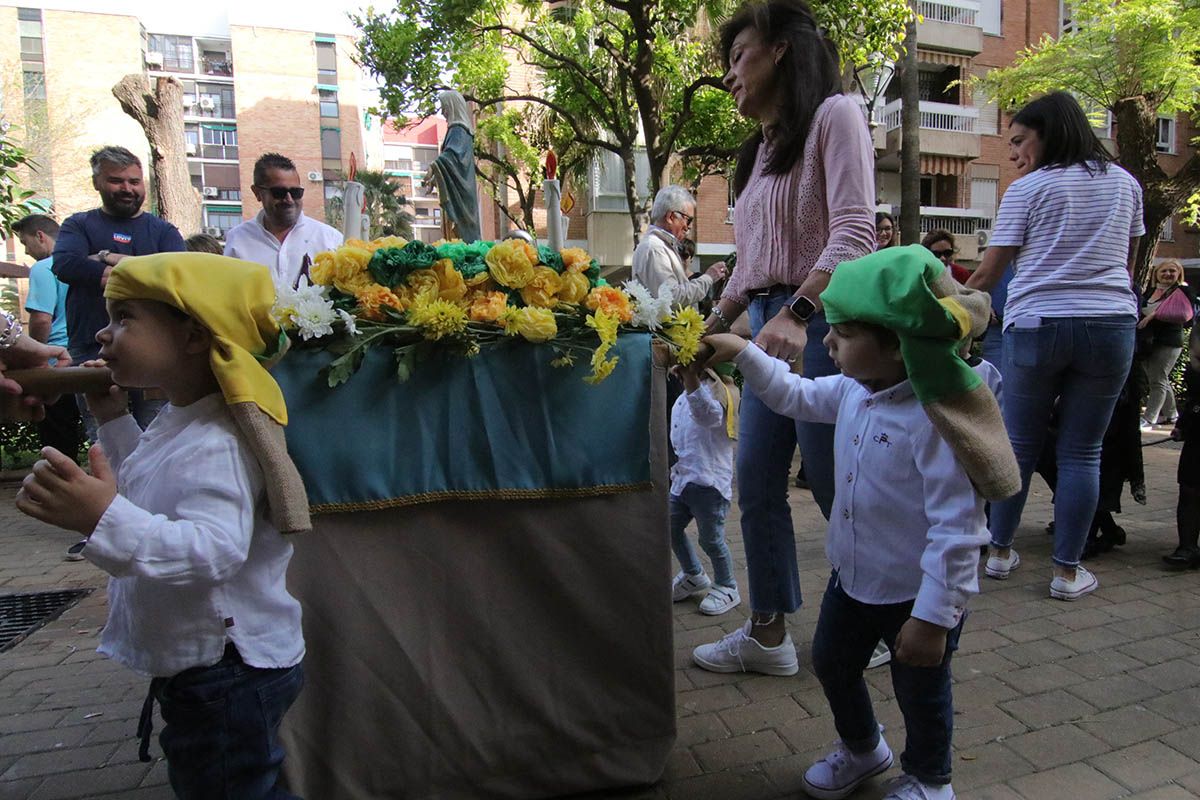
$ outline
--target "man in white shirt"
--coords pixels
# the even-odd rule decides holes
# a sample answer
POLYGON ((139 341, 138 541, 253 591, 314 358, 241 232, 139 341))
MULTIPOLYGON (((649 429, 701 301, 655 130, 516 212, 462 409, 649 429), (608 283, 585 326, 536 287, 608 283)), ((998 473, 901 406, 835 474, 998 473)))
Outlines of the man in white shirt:
POLYGON ((710 294, 713 285, 728 275, 723 262, 714 265, 698 278, 690 280, 677 248, 679 243, 686 235, 695 217, 696 205, 692 196, 683 186, 669 185, 658 191, 651 209, 651 225, 633 254, 632 277, 657 296, 663 284, 672 286, 675 303, 680 306, 694 306, 710 294))
POLYGON ((228 230, 224 255, 265 264, 270 270, 276 282, 294 286, 302 274, 306 274, 317 253, 338 248, 343 242, 342 234, 330 226, 305 216, 303 212, 303 198, 305 190, 301 185, 297 169, 290 159, 278 153, 267 153, 259 158, 254 166, 252 191, 263 207, 256 217, 228 230))

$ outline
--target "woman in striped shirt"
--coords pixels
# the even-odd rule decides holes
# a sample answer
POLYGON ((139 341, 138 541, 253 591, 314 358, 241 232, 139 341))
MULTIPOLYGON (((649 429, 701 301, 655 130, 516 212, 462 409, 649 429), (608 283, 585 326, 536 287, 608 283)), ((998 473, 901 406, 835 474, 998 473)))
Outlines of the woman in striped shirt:
POLYGON ((992 505, 990 524, 992 541, 986 566, 987 576, 1004 580, 1021 562, 1012 544, 1028 492, 1029 480, 1044 443, 1052 411, 1058 405, 1060 426, 1056 447, 1059 478, 1055 502, 1055 535, 1050 596, 1071 601, 1095 590, 1099 582, 1079 562, 1099 493, 1099 460, 1104 432, 1132 363, 1138 302, 1132 284, 1132 257, 1143 231, 1141 190, 1134 177, 1111 161, 1075 98, 1062 91, 1032 101, 1015 116, 1010 127, 1010 156, 1021 176, 1005 192, 984 261, 966 285, 991 290, 1010 261, 1015 264, 1003 315, 1004 420, 1022 472, 1023 488, 1016 496, 992 505))

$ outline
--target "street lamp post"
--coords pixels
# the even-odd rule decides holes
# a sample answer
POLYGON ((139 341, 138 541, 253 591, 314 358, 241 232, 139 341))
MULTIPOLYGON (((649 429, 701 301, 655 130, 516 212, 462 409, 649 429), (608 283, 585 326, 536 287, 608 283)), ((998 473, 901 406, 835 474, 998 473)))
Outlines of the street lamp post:
POLYGON ((883 96, 895 73, 896 63, 880 53, 873 53, 868 58, 866 63, 856 68, 853 73, 854 80, 863 99, 869 125, 872 130, 878 125, 875 112, 878 101, 883 96))

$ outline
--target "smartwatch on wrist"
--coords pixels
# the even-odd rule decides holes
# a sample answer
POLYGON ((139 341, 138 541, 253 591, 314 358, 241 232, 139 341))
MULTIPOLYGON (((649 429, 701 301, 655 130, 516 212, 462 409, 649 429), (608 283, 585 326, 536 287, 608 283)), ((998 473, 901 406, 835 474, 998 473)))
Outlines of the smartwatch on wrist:
POLYGON ((801 295, 791 300, 786 306, 797 320, 803 323, 807 324, 816 313, 817 308, 814 302, 807 297, 801 295))

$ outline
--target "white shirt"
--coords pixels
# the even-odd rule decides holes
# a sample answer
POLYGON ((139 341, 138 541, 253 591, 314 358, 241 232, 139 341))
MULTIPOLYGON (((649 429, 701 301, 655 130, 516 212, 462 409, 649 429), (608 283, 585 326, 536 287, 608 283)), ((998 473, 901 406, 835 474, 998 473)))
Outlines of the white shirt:
POLYGON ((724 391, 724 386, 704 380, 695 392, 686 392, 677 398, 672 409, 670 439, 678 460, 671 468, 670 494, 679 496, 689 484, 716 488, 727 501, 732 498, 734 442, 728 435, 724 409, 713 393, 724 391))
POLYGON ((1129 239, 1144 235, 1142 191, 1135 179, 1121 167, 1110 163, 1104 172, 1089 173, 1081 164, 1063 168, 1041 168, 1014 181, 1002 197, 990 241, 994 245, 1019 247, 1003 315, 1005 330, 1023 316, 1037 318, 1137 315, 1137 303, 1128 271, 1129 239))
POLYGON ((335 249, 343 244, 343 235, 334 228, 306 216, 301 212, 295 224, 287 234, 282 242, 263 226, 264 212, 260 210, 254 219, 243 222, 227 232, 224 255, 260 263, 269 267, 277 284, 282 283, 290 287, 295 285, 303 267, 306 255, 310 266, 317 253, 335 249))
POLYGON ((300 603, 285 590, 285 575, 294 548, 272 525, 266 512, 263 475, 255 458, 243 442, 220 394, 212 394, 184 408, 167 404, 144 433, 129 414, 100 426, 98 438, 116 473, 119 494, 105 511, 82 554, 109 574, 109 614, 98 651, 140 673, 152 676, 171 676, 191 667, 212 665, 221 659, 227 641, 233 641, 246 664, 264 668, 291 667, 304 657, 300 603))
POLYGON ((646 287, 657 298, 661 286, 667 284, 672 286, 674 302, 677 306, 694 306, 709 295, 713 285, 713 279, 705 274, 691 280, 675 247, 677 240, 670 232, 656 226, 651 226, 635 250, 632 261, 632 277, 646 287))
POLYGON ((979 548, 989 541, 983 503, 946 441, 937 433, 908 381, 874 394, 854 380, 841 375, 807 379, 792 374, 787 363, 771 358, 752 343, 734 360, 747 383, 770 409, 783 415, 812 422, 835 423, 835 495, 825 551, 846 592, 857 601, 878 605, 915 601, 912 616, 950 629, 960 621, 969 595, 977 593, 979 548))

